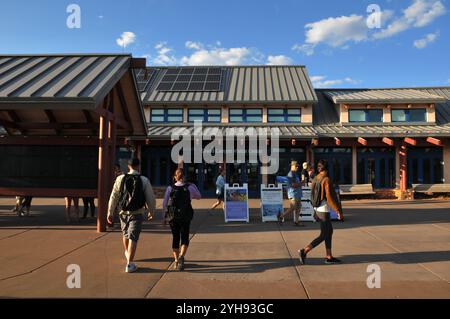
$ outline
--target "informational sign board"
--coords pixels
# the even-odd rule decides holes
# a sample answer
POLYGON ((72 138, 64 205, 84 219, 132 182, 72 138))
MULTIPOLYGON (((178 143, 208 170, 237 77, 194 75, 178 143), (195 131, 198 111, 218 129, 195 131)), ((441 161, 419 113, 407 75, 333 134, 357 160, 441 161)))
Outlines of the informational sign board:
POLYGON ((315 222, 314 215, 314 208, 312 207, 311 200, 311 188, 307 187, 303 187, 302 190, 302 200, 301 198, 302 205, 300 217, 301 222, 302 221, 308 221, 315 222))
POLYGON ((230 187, 229 184, 225 184, 225 194, 224 209, 225 221, 226 223, 236 221, 250 222, 249 221, 248 192, 248 184, 244 184, 241 186, 238 184, 234 184, 230 187))
POLYGON ((275 186, 271 184, 267 186, 261 184, 261 206, 262 222, 274 221, 278 221, 277 217, 279 213, 283 213, 283 190, 282 185, 275 186))

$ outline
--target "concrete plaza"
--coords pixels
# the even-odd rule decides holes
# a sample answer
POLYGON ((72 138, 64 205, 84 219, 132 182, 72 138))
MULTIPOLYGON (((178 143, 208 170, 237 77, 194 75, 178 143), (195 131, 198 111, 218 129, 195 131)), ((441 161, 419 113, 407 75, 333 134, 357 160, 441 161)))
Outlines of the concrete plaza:
POLYGON ((307 265, 300 265, 297 250, 319 234, 318 223, 306 223, 304 228, 294 227, 290 221, 281 226, 276 223, 261 223, 260 218, 259 201, 250 200, 251 222, 225 224, 222 210, 208 211, 214 200, 195 201, 196 213, 191 232, 192 241, 186 260, 186 272, 171 271, 171 236, 169 228, 162 226, 160 210, 153 221, 145 224, 137 252, 136 261, 140 269, 137 273, 125 274, 125 261, 119 229, 101 234, 95 232, 95 219, 89 219, 69 225, 65 223, 63 199, 35 199, 32 207, 33 217, 20 218, 10 211, 15 201, 11 198, 0 198, 0 297, 46 298, 51 297, 80 298, 273 298, 450 298, 450 201, 438 200, 397 201, 365 200, 343 202, 346 223, 334 223, 334 254, 344 261, 339 265, 327 265, 323 264, 324 246, 320 246, 310 254, 307 265), (66 269, 71 263, 81 266, 81 289, 68 289, 66 269), (381 289, 367 288, 367 267, 370 263, 381 266, 381 289))

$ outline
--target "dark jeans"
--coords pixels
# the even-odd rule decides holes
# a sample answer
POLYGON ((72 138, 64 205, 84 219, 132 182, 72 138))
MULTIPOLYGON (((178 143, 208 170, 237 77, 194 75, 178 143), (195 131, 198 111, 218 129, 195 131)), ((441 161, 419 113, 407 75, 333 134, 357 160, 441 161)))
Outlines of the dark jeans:
POLYGON ((328 213, 322 213, 320 217, 320 227, 321 231, 319 236, 311 242, 310 246, 313 248, 317 247, 320 243, 321 244, 324 240, 325 242, 326 249, 331 249, 332 247, 332 243, 333 227, 331 221, 330 214, 328 213))
POLYGON ((172 248, 175 249, 179 249, 180 247, 180 242, 181 240, 181 245, 189 246, 190 221, 188 222, 183 222, 171 221, 170 224, 171 229, 173 237, 172 248))
POLYGON ((83 216, 84 218, 86 217, 88 213, 89 207, 90 205, 90 209, 91 215, 93 218, 95 215, 95 205, 94 198, 92 197, 83 197, 84 212, 83 216))

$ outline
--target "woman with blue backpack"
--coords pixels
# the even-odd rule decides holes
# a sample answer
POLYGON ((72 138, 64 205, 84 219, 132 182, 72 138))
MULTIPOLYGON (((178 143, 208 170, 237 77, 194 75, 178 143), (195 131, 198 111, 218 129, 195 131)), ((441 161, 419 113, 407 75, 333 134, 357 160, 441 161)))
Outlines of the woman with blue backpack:
POLYGON ((165 213, 164 220, 164 225, 168 222, 171 228, 173 238, 172 245, 174 260, 174 269, 181 271, 184 270, 185 264, 185 258, 189 244, 190 225, 193 218, 194 212, 191 203, 191 199, 201 199, 201 195, 198 189, 194 184, 186 183, 184 179, 184 174, 183 169, 180 168, 175 171, 174 178, 175 183, 167 188, 163 202, 163 209, 165 213))
POLYGON ((310 244, 299 251, 299 255, 301 264, 305 264, 308 253, 323 242, 325 242, 326 250, 325 264, 334 264, 342 262, 332 255, 332 243, 333 227, 331 222, 331 218, 329 210, 330 207, 337 212, 339 220, 343 221, 344 219, 341 205, 338 199, 332 182, 328 175, 328 166, 326 160, 319 160, 317 166, 318 174, 313 180, 311 188, 311 203, 315 211, 314 217, 320 224, 321 231, 319 236, 310 243, 310 244))

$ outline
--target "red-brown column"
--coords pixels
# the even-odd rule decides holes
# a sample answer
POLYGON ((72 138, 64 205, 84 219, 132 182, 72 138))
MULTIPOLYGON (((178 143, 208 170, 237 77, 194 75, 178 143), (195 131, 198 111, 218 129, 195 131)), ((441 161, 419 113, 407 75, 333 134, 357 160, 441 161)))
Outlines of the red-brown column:
POLYGON ((114 119, 109 121, 108 133, 109 141, 109 160, 108 162, 109 166, 108 173, 108 177, 109 185, 108 190, 111 191, 112 189, 115 177, 114 173, 114 169, 116 158, 117 135, 117 127, 116 122, 114 119))
POLYGON ((401 146, 400 147, 399 157, 400 161, 400 189, 402 193, 407 191, 407 144, 403 141, 401 146))
POLYGON ((98 213, 97 228, 97 232, 106 232, 106 224, 107 212, 108 200, 107 196, 108 182, 108 173, 107 169, 108 163, 108 119, 102 116, 100 117, 99 134, 99 147, 98 170, 98 213))

